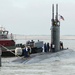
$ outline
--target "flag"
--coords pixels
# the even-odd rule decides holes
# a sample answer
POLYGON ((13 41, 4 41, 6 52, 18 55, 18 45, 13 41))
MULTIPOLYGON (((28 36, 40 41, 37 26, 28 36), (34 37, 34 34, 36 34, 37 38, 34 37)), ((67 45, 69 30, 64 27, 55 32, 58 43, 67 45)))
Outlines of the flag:
POLYGON ((59 14, 60 18, 60 19, 64 20, 64 17, 60 15, 59 14))

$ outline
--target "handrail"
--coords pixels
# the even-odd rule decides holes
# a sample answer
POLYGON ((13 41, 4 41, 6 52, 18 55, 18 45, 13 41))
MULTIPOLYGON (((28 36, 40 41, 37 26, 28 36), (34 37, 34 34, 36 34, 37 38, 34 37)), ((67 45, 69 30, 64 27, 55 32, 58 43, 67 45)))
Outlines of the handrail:
MULTIPOLYGON (((5 51, 10 51, 11 53, 15 55, 14 51, 13 53, 12 50, 13 49, 8 49, 8 48, 0 44, 0 46, 1 46, 5 49, 7 50, 5 51)), ((16 56, 21 57, 19 55, 16 56)))

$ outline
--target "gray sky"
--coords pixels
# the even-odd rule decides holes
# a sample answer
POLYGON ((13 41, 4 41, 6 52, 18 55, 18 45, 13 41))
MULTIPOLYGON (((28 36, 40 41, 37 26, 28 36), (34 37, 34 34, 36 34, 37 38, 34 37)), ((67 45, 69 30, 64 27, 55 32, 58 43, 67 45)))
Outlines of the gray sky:
POLYGON ((11 32, 9 33, 17 34, 32 35, 50 35, 51 33, 50 34, 51 30, 50 32, 51 22, 51 7, 54 2, 54 4, 58 3, 59 7, 59 14, 60 14, 64 17, 65 21, 62 21, 61 19, 61 35, 75 35, 75 0, 0 0, 0 25, 4 27, 8 30, 11 32))

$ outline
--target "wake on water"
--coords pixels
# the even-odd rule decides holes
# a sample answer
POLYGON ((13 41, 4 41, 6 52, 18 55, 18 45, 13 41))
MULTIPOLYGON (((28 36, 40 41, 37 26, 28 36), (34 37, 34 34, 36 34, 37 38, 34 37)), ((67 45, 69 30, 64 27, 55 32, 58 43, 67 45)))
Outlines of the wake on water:
POLYGON ((6 58, 2 58, 2 67, 0 69, 0 75, 64 75, 62 74, 69 75, 75 75, 75 66, 74 68, 75 64, 75 51, 70 49, 66 50, 64 50, 59 52, 53 53, 45 53, 37 54, 36 56, 34 55, 35 56, 31 58, 26 61, 20 57, 18 58, 19 57, 6 58), (15 60, 19 60, 19 61, 15 61, 15 60), (22 62, 19 62, 20 60, 22 62))

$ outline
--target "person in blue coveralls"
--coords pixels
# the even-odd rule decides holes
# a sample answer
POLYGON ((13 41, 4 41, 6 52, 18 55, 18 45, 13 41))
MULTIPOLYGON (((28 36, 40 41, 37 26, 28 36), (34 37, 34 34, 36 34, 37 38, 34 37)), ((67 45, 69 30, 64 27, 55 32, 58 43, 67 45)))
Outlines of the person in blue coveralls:
POLYGON ((26 46, 23 50, 23 56, 25 57, 29 57, 28 48, 26 46))
POLYGON ((44 47, 44 52, 47 52, 47 47, 45 42, 44 47))
POLYGON ((47 43, 47 52, 49 52, 49 43, 47 43))

